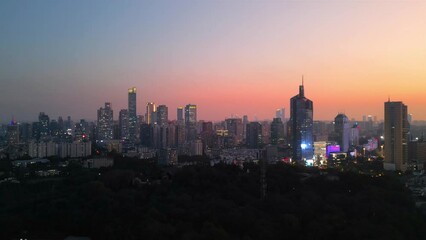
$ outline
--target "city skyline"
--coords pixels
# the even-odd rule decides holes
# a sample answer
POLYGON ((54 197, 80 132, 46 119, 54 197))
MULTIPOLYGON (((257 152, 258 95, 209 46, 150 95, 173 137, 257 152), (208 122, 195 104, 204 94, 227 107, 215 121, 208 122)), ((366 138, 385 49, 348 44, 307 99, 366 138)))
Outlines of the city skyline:
POLYGON ((13 117, 18 121, 35 121, 40 112, 45 112, 53 118, 70 116, 74 119, 96 120, 96 110, 106 102, 111 102, 114 110, 127 109, 126 89, 133 86, 138 89, 137 114, 144 114, 147 101, 165 105, 171 110, 190 103, 198 106, 198 119, 218 121, 234 114, 248 115, 250 120, 272 119, 277 108, 289 109, 288 100, 305 75, 305 89, 316 106, 314 120, 331 120, 341 111, 351 118, 361 121, 363 115, 374 115, 383 120, 382 104, 389 98, 393 101, 402 101, 409 106, 414 120, 426 120, 424 91, 426 82, 426 1, 420 1, 281 1, 203 1, 182 1, 178 4, 168 1, 151 2, 133 1, 121 3, 94 1, 89 2, 79 1, 1 1, 0 6, 0 53, 0 87, 3 91, 0 97, 0 122, 9 122, 13 117))

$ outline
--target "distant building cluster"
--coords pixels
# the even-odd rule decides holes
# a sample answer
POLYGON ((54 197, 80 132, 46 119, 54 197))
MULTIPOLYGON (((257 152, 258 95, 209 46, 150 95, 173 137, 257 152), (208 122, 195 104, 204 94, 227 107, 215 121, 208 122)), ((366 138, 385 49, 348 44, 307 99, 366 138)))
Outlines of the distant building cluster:
POLYGON ((115 112, 111 103, 107 102, 97 110, 97 118, 95 122, 89 122, 83 119, 74 122, 71 117, 52 119, 44 112, 39 112, 38 121, 30 123, 12 121, 0 128, 0 158, 16 159, 33 158, 88 158, 95 155, 104 155, 112 152, 142 159, 157 157, 159 163, 165 165, 177 164, 179 156, 209 156, 212 161, 243 161, 242 153, 250 156, 247 160, 265 158, 269 161, 280 161, 318 167, 335 167, 350 159, 355 159, 360 156, 370 159, 380 157, 384 159, 384 169, 391 170, 423 169, 426 158, 426 143, 421 135, 415 139, 409 129, 412 118, 403 102, 385 102, 384 110, 385 116, 384 121, 378 121, 376 116, 365 115, 361 122, 350 119, 343 113, 338 113, 333 121, 314 121, 314 102, 306 97, 303 82, 301 83, 298 94, 290 99, 290 109, 288 119, 284 108, 277 108, 271 121, 250 121, 247 115, 230 117, 218 122, 199 120, 197 116, 197 104, 187 104, 177 108, 175 117, 171 121, 168 106, 151 102, 146 103, 144 113, 137 113, 137 89, 133 87, 128 89, 128 107, 115 112))

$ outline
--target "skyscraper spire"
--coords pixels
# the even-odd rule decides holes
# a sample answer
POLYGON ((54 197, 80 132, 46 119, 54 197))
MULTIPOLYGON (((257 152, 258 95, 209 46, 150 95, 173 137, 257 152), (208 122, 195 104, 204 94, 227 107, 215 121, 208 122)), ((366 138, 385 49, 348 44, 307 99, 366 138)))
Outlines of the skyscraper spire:
POLYGON ((304 97, 304 78, 302 74, 302 85, 299 86, 299 95, 300 97, 304 97))

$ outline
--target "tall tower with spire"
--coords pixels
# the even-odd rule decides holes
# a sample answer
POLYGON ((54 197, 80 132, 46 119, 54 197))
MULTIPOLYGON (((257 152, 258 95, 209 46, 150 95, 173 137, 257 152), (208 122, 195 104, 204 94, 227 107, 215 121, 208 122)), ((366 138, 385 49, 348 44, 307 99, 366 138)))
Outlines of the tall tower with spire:
POLYGON ((314 154, 313 141, 313 102, 305 97, 304 86, 304 80, 302 75, 302 83, 299 87, 299 94, 295 96, 290 99, 290 129, 291 143, 293 150, 292 158, 296 161, 301 164, 305 164, 305 161, 313 159, 314 154))

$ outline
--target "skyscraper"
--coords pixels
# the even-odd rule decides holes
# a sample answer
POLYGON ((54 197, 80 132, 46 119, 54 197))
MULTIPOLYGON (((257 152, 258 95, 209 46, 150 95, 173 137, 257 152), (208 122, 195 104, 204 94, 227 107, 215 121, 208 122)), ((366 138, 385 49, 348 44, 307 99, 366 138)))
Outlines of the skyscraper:
POLYGON ((148 102, 146 106, 146 111, 145 120, 147 124, 154 124, 156 122, 156 118, 155 114, 156 110, 156 106, 155 103, 151 102, 148 102))
POLYGON ((340 146, 340 150, 343 152, 347 152, 349 148, 350 137, 351 131, 351 125, 348 118, 345 114, 338 114, 335 118, 335 123, 334 128, 336 136, 336 140, 337 142, 340 146))
POLYGON ((177 110, 177 120, 178 124, 183 125, 184 121, 184 118, 183 107, 178 107, 177 110))
POLYGON ((197 119, 197 106, 192 104, 189 104, 185 106, 185 129, 186 135, 185 133, 186 139, 187 141, 191 141, 196 139, 197 137, 197 131, 196 127, 197 119))
POLYGON ((291 140, 293 151, 292 158, 296 161, 303 164, 305 160, 313 159, 314 152, 313 151, 313 102, 305 97, 304 90, 303 79, 302 81, 302 85, 299 86, 299 94, 290 99, 290 122, 291 140))
POLYGON ((270 143, 274 145, 284 143, 284 126, 282 121, 281 118, 274 118, 271 124, 270 137, 270 143))
POLYGON ((251 122, 246 125, 247 130, 246 135, 247 133, 246 140, 246 144, 248 148, 260 148, 262 144, 262 125, 258 122, 251 122))
POLYGON ((109 102, 106 102, 104 108, 100 108, 97 113, 97 125, 98 129, 97 140, 103 141, 104 140, 112 140, 113 138, 113 111, 109 102))
POLYGON ((10 125, 7 126, 7 136, 8 144, 12 145, 17 144, 18 144, 20 140, 19 139, 19 128, 17 123, 13 120, 12 120, 10 124, 10 125))
POLYGON ((355 146, 359 145, 359 127, 357 123, 355 123, 352 127, 351 129, 350 138, 349 144, 352 146, 355 146))
POLYGON ((50 135, 50 131, 49 127, 50 123, 50 119, 48 115, 47 116, 44 112, 40 112, 39 117, 39 128, 40 140, 47 140, 47 139, 50 135))
POLYGON ((185 108, 185 124, 195 124, 197 121, 197 109, 196 105, 191 104, 187 104, 185 108))
POLYGON ((242 122, 243 124, 243 139, 244 143, 246 141, 247 131, 246 132, 247 128, 247 124, 249 123, 248 118, 248 117, 249 116, 245 115, 244 114, 242 122))
POLYGON ((403 171, 407 170, 408 160, 408 139, 409 125, 407 115, 407 106, 400 102, 393 102, 389 101, 384 103, 385 111, 385 119, 384 123, 385 135, 385 145, 384 168, 386 170, 396 170, 403 171))
POLYGON ((283 124, 285 121, 285 108, 280 108, 276 110, 276 114, 275 118, 280 118, 283 124))
POLYGON ((137 139, 137 122, 136 103, 136 87, 133 87, 128 89, 128 137, 131 142, 135 142, 137 139))
POLYGON ((168 107, 165 105, 159 105, 157 109, 157 121, 158 125, 162 126, 166 126, 168 122, 168 107))
POLYGON ((119 127, 119 133, 120 139, 124 140, 125 139, 129 139, 130 134, 129 133, 129 117, 128 110, 126 109, 122 109, 119 113, 119 123, 118 121, 119 127))
POLYGON ((74 141, 81 142, 86 142, 90 140, 89 137, 89 123, 87 122, 83 119, 81 119, 80 122, 76 123, 74 129, 74 141))
POLYGON ((243 140, 243 126, 242 119, 240 118, 227 118, 229 119, 225 119, 226 128, 228 131, 228 135, 233 138, 233 143, 236 145, 240 144, 243 140))

